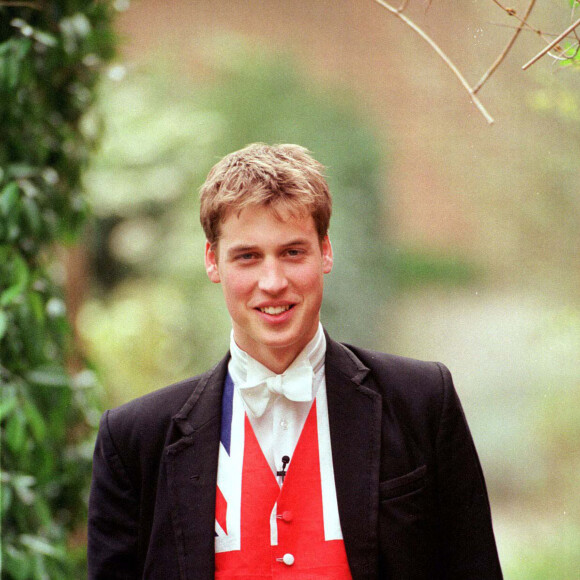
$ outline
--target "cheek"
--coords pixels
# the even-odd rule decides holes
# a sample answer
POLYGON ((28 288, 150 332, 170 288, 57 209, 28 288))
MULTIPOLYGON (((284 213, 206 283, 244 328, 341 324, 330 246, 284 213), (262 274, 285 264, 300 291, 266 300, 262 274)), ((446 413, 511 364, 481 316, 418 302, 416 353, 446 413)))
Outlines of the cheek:
POLYGON ((297 280, 300 287, 305 293, 312 294, 317 294, 322 293, 323 287, 323 275, 320 270, 320 268, 313 268, 307 272, 308 273, 303 272, 301 277, 297 280))
POLYGON ((251 292, 253 285, 251 278, 246 274, 237 272, 235 273, 227 273, 222 276, 222 285, 226 298, 231 301, 239 300, 251 292))

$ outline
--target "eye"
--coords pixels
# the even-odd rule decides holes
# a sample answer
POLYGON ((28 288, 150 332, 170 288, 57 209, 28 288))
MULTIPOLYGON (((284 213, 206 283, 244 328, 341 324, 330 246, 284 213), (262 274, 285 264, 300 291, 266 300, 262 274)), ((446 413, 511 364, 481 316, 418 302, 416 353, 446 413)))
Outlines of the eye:
POLYGON ((235 260, 241 262, 246 262, 251 261, 257 258, 257 254, 252 252, 245 252, 240 254, 236 255, 235 260))
POLYGON ((301 256, 304 252, 303 250, 294 248, 289 248, 286 253, 290 257, 296 257, 301 256))

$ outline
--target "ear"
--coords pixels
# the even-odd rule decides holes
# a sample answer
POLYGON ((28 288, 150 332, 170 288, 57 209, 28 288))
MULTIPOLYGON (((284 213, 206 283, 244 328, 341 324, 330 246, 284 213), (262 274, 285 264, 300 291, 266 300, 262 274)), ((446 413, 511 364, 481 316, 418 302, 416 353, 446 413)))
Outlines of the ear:
POLYGON ((331 243, 327 234, 323 239, 321 244, 323 273, 327 274, 331 272, 333 265, 333 252, 331 243))
POLYGON ((220 283, 221 281, 218 268, 217 257, 216 252, 217 248, 206 241, 205 252, 205 266, 206 272, 211 282, 216 283, 220 283))

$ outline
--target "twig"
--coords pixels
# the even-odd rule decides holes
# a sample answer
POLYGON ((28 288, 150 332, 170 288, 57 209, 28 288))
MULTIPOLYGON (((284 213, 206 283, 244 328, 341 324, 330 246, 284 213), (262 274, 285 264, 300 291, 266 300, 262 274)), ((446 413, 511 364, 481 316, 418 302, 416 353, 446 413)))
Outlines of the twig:
MULTIPOLYGON (((542 31, 534 27, 530 23, 526 23, 526 24, 522 32, 526 32, 535 34, 541 37, 547 42, 558 35, 556 34, 542 31)), ((516 27, 503 23, 490 21, 489 24, 499 28, 508 28, 512 30, 516 30, 516 27)))
POLYGON ((546 54, 553 48, 569 34, 575 30, 580 24, 580 17, 579 19, 547 45, 547 46, 523 66, 522 67, 523 70, 526 70, 532 65, 546 54))
POLYGON ((474 92, 467 81, 455 65, 432 38, 425 33, 421 28, 396 8, 383 0, 375 0, 375 1, 400 19, 419 35, 425 41, 426 41, 452 71, 469 94, 472 101, 489 124, 493 124, 494 120, 474 92))
POLYGON ((509 16, 513 17, 521 23, 522 23, 530 29, 540 35, 543 33, 525 21, 525 18, 520 18, 517 13, 516 9, 506 7, 498 0, 492 0, 493 4, 494 3, 501 9, 509 16))
MULTIPOLYGON (((473 93, 477 93, 489 78, 495 71, 503 61, 513 46, 517 38, 526 24, 529 16, 535 4, 535 0, 531 0, 525 13, 513 35, 508 43, 502 52, 495 61, 485 73, 477 84, 473 89, 473 93)), ((495 3, 511 15, 515 15, 508 10, 507 10, 497 2, 495 3)))

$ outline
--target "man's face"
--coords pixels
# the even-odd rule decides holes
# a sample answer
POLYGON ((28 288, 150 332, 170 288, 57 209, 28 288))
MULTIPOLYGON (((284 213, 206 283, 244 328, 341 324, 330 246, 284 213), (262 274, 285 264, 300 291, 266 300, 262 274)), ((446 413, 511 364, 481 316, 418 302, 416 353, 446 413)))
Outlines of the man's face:
POLYGON ((320 243, 312 216, 296 218, 286 214, 281 220, 267 207, 251 207, 245 209, 238 215, 230 213, 221 225, 221 236, 214 250, 206 243, 205 262, 207 274, 212 282, 222 284, 227 307, 232 320, 235 341, 240 348, 275 372, 283 372, 312 338, 317 330, 323 293, 323 275, 331 271, 333 262, 331 245, 327 236, 320 243))

